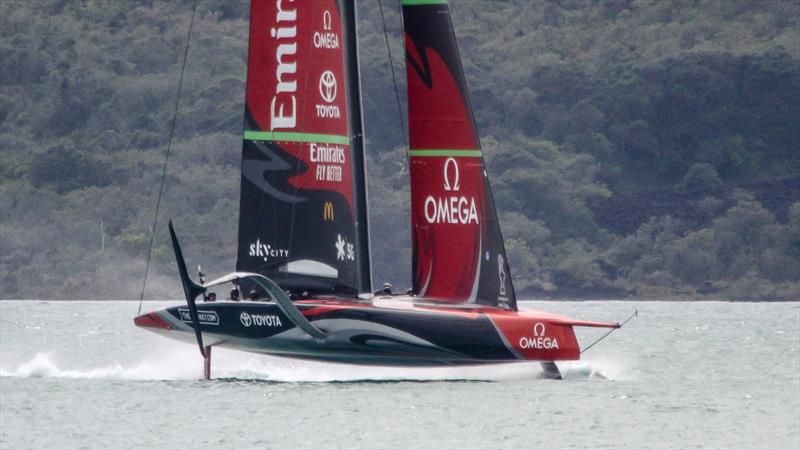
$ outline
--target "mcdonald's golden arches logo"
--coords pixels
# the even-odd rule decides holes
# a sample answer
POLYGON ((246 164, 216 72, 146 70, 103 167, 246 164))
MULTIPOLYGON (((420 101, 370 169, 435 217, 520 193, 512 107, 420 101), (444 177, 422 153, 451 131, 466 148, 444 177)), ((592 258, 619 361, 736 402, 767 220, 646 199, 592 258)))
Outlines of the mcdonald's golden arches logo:
POLYGON ((333 204, 329 201, 324 202, 323 215, 323 219, 326 221, 333 221, 335 220, 333 204))

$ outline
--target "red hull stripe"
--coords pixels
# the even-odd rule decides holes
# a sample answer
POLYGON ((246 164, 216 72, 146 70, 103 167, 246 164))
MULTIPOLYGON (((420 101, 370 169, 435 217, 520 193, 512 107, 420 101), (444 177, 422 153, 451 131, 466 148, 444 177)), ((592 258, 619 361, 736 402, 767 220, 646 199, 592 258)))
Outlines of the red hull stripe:
POLYGON ((323 314, 327 312, 340 310, 343 309, 350 309, 343 306, 318 306, 320 307, 315 307, 303 310, 300 312, 306 317, 312 317, 318 315, 323 314))
MULTIPOLYGON (((556 314, 533 310, 511 311, 494 307, 487 307, 477 306, 473 307, 455 306, 445 304, 439 305, 428 303, 415 302, 412 310, 436 312, 455 315, 472 319, 477 319, 481 313, 493 318, 508 318, 519 317, 527 320, 546 321, 551 324, 585 327, 610 328, 619 328, 620 324, 594 321, 586 321, 556 314)), ((340 299, 328 299, 302 300, 294 302, 299 305, 307 305, 312 307, 302 310, 303 315, 312 316, 339 309, 373 309, 377 307, 370 303, 348 301, 340 299)))

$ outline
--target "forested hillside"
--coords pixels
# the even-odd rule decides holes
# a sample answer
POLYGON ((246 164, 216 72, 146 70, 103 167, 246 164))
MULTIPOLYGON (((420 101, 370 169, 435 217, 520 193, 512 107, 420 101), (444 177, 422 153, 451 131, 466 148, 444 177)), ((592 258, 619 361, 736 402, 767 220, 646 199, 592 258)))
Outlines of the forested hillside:
MULTIPOLYGON (((619 0, 503 1, 451 0, 451 9, 516 287, 522 298, 706 298, 767 300, 800 298, 800 3, 793 1, 695 1, 619 0)), ((191 9, 192 1, 44 0, 0 1, 0 298, 139 298, 191 9)), ((214 275, 234 268, 246 57, 248 1, 199 0, 163 198, 146 298, 178 298, 180 290, 166 231, 166 218, 175 220, 188 260, 214 275)), ((364 0, 358 5, 367 144, 374 282, 392 281, 398 289, 410 285, 409 189, 402 130, 378 1, 364 0)), ((392 55, 403 98, 403 53, 397 1, 383 0, 392 55)))

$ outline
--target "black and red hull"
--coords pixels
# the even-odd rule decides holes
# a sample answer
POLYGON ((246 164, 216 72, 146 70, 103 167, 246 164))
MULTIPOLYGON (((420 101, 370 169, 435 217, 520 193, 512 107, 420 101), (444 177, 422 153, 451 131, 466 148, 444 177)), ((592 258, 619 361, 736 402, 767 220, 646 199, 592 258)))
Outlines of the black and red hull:
MULTIPOLYGON (((362 301, 339 299, 321 299, 298 301, 294 304, 310 322, 326 334, 322 339, 312 337, 292 323, 274 302, 210 302, 197 305, 204 344, 266 354, 344 363, 401 366, 468 365, 529 361, 579 360, 580 349, 572 326, 616 327, 616 324, 577 321, 569 318, 535 311, 514 312, 492 307, 434 304, 412 298, 395 296, 362 301)), ((175 306, 141 315, 135 319, 135 325, 177 340, 195 343, 195 336, 186 306, 175 306)))

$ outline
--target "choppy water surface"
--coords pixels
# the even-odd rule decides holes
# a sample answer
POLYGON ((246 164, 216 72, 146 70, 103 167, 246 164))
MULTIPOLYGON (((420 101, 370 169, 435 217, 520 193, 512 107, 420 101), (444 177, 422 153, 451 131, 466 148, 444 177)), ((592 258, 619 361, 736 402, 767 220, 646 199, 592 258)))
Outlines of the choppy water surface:
MULTIPOLYGON (((69 302, 1 301, 0 306, 0 448, 129 448, 133 447, 212 448, 272 447, 277 448, 465 448, 610 447, 799 448, 800 440, 800 303, 652 302, 523 302, 522 306, 589 319, 620 321, 638 305, 640 316, 585 354, 582 363, 561 364, 566 381, 541 380, 539 366, 528 364, 482 368, 415 369, 369 368, 294 361, 215 349, 212 381, 202 381, 202 362, 197 349, 135 328, 132 323, 137 304, 133 302, 69 302)), ((585 346, 603 330, 581 330, 578 337, 585 346)), ((144 311, 165 305, 146 302, 144 311)))

